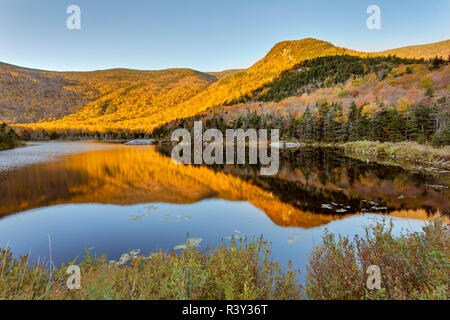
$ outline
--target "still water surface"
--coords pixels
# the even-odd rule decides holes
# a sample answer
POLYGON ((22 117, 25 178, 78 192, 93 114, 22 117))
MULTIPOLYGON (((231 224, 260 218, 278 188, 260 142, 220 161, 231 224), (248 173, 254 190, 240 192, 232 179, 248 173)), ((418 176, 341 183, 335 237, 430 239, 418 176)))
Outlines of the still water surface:
POLYGON ((449 176, 444 173, 406 171, 402 168, 358 160, 345 156, 337 149, 304 148, 282 152, 279 175, 271 177, 258 176, 259 168, 255 166, 188 166, 175 164, 168 156, 168 148, 153 146, 131 146, 85 143, 45 143, 0 153, 0 247, 10 246, 15 255, 24 255, 30 252, 33 263, 47 261, 51 258, 56 265, 85 255, 85 248, 91 248, 94 253, 107 255, 110 260, 116 260, 123 254, 135 248, 146 254, 159 249, 170 250, 186 241, 187 235, 202 239, 201 248, 241 238, 263 237, 272 243, 272 257, 285 266, 290 259, 304 276, 307 257, 315 245, 319 244, 324 230, 351 236, 364 233, 364 227, 386 219, 394 222, 394 232, 419 231, 427 219, 437 211, 448 214, 450 206, 448 186, 449 176))

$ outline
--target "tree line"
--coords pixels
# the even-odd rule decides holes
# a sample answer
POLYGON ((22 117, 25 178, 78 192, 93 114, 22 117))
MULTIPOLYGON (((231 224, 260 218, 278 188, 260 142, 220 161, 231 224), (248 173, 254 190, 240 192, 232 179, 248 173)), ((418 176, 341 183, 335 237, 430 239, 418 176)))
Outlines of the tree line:
POLYGON ((301 118, 272 113, 247 112, 227 123, 221 114, 205 115, 205 114, 172 122, 155 129, 152 134, 153 137, 170 139, 171 132, 178 128, 193 129, 194 121, 203 120, 205 130, 212 128, 220 129, 224 134, 226 129, 279 129, 282 139, 292 139, 309 143, 314 142, 334 143, 364 140, 386 142, 415 141, 422 144, 431 143, 435 146, 441 146, 450 145, 450 115, 442 111, 437 104, 430 105, 420 104, 405 112, 399 112, 397 107, 380 106, 380 110, 373 115, 364 114, 363 110, 364 106, 358 106, 353 101, 344 116, 343 107, 340 103, 325 103, 311 107, 307 107, 301 118))
MULTIPOLYGON (((277 113, 261 113, 248 111, 227 122, 223 114, 218 113, 210 114, 200 114, 193 117, 176 120, 156 128, 150 133, 127 130, 103 132, 93 132, 81 130, 48 131, 41 129, 37 130, 23 129, 18 129, 18 136, 23 140, 45 140, 68 139, 95 140, 120 140, 153 138, 158 139, 169 139, 172 132, 178 128, 193 130, 194 122, 202 120, 204 130, 211 128, 220 129, 224 134, 226 129, 279 129, 282 139, 288 139, 297 140, 309 143, 314 142, 334 143, 364 140, 386 142, 415 141, 422 144, 430 143, 435 146, 441 146, 450 145, 450 114, 437 104, 419 104, 405 111, 400 112, 397 107, 381 105, 376 113, 369 115, 363 112, 365 105, 357 106, 355 102, 352 102, 345 113, 342 104, 333 102, 312 106, 308 106, 301 117, 288 116, 277 113)), ((17 136, 16 132, 9 128, 8 134, 17 136)), ((6 125, 2 125, 2 132, 6 132, 6 125)))

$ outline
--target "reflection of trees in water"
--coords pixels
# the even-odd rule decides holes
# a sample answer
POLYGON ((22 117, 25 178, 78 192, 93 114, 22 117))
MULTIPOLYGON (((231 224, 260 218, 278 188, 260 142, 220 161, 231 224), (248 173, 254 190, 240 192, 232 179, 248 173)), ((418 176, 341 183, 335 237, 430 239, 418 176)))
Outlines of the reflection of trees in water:
MULTIPOLYGON (((364 161, 345 156, 341 150, 333 148, 321 148, 309 147, 300 149, 280 150, 280 170, 277 176, 259 176, 260 165, 218 165, 208 166, 217 171, 224 171, 240 178, 276 195, 281 201, 288 203, 299 209, 320 213, 331 213, 336 214, 336 210, 323 209, 322 205, 333 203, 338 204, 333 209, 346 209, 341 213, 355 213, 364 210, 371 212, 388 212, 401 209, 425 209, 428 214, 434 214, 438 207, 441 212, 449 213, 449 207, 448 196, 445 191, 428 190, 425 185, 434 185, 439 184, 438 178, 421 173, 410 172, 400 167, 384 165, 372 162, 368 163, 364 161), (413 195, 412 199, 402 199, 402 193, 413 195), (368 201, 374 201, 378 205, 368 205, 368 201), (388 208, 380 211, 380 207, 388 208)), ((170 148, 160 146, 159 151, 170 156, 170 148)))

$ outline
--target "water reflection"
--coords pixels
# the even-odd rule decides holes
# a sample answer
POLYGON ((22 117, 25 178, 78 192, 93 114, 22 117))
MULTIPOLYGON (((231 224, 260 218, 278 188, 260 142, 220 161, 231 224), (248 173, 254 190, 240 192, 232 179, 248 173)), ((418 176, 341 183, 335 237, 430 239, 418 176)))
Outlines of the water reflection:
MULTIPOLYGON (((345 156, 341 150, 334 148, 326 148, 306 147, 304 148, 283 150, 280 155, 280 169, 278 174, 274 176, 265 176, 259 175, 259 166, 242 165, 238 166, 223 165, 207 166, 217 172, 225 172, 275 195, 281 202, 289 204, 297 209, 318 214, 354 214, 362 212, 388 213, 404 215, 405 211, 419 210, 427 216, 434 215, 438 209, 440 213, 450 214, 450 206, 448 186, 450 175, 408 171, 399 166, 384 165, 373 162, 368 162, 345 156)), ((169 157, 170 147, 162 145, 158 147, 158 151, 169 157)))

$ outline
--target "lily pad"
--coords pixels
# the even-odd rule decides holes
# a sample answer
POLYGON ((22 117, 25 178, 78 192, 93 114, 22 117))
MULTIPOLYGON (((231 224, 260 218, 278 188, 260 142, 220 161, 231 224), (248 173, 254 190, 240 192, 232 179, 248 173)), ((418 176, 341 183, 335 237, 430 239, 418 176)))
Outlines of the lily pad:
POLYGON ((187 244, 180 244, 182 245, 178 245, 174 247, 174 250, 185 250, 189 248, 185 245, 187 244))
POLYGON ((289 235, 288 240, 287 239, 288 244, 298 244, 298 243, 301 238, 301 236, 299 235, 291 234, 293 235, 289 235))
POLYGON ((203 239, 201 238, 189 238, 188 240, 187 238, 186 244, 191 247, 196 247, 200 246, 200 242, 201 243, 203 239))

